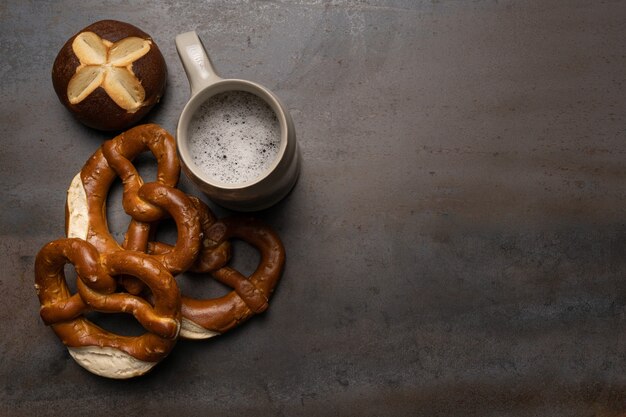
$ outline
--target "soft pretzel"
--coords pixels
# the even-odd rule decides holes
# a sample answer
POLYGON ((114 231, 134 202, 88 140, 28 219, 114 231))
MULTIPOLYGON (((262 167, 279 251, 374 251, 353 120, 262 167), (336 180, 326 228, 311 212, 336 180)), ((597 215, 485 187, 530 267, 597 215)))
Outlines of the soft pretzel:
MULTIPOLYGON (((244 322, 252 316, 266 310, 270 296, 281 275, 285 260, 285 253, 283 245, 279 237, 271 228, 257 220, 246 217, 228 217, 209 225, 205 222, 203 245, 199 260, 196 264, 196 272, 209 272, 213 278, 234 289, 225 296, 213 299, 198 299, 182 295, 182 324, 180 336, 189 339, 204 339, 221 334, 244 322), (261 254, 260 263, 250 277, 246 277, 236 270, 226 265, 230 257, 230 245, 228 240, 232 238, 240 239, 255 247, 261 254)), ((167 251, 167 246, 150 243, 149 248, 154 251, 167 251)), ((205 207, 201 212, 209 209, 205 207)))
MULTIPOLYGON (((193 199, 199 212, 203 231, 202 249, 191 271, 209 273, 220 282, 235 289, 225 296, 213 299, 198 299, 182 295, 182 326, 180 336, 189 339, 203 339, 218 335, 227 331, 249 319, 252 315, 260 313, 267 309, 269 298, 281 275, 285 260, 285 252, 281 240, 271 228, 259 221, 248 217, 230 217, 217 221, 207 205, 199 200, 193 199), (261 259, 257 268, 249 278, 226 265, 231 257, 230 238, 238 238, 254 246, 261 253, 261 259)), ((158 242, 150 242, 148 248, 152 253, 166 253, 172 247, 158 242)))
MULTIPOLYGON (((226 240, 217 245, 206 237, 206 235, 210 228, 217 220, 214 214, 206 204, 194 196, 188 196, 198 212, 200 225, 202 232, 202 238, 200 251, 194 263, 190 267, 188 271, 198 273, 212 271, 218 269, 226 264, 231 256, 231 246, 230 241, 226 240)), ((173 250, 173 246, 157 241, 150 241, 148 244, 148 252, 157 256, 164 256, 173 250)))
POLYGON ((66 238, 51 242, 42 249, 36 259, 36 284, 41 305, 40 313, 44 322, 50 325, 79 364, 94 373, 111 378, 127 378, 143 374, 169 353, 179 335, 191 339, 203 339, 223 333, 268 308, 268 301, 281 275, 285 260, 285 251, 279 236, 265 224, 248 217, 231 217, 218 220, 205 203, 175 188, 180 172, 174 139, 158 125, 149 124, 135 127, 104 143, 90 158, 73 180, 68 191, 66 210, 66 238), (186 271, 210 274, 213 278, 234 290, 224 296, 212 299, 195 299, 191 295, 181 296, 173 276, 186 271), (133 315, 148 332, 138 338, 112 334, 90 322, 83 316, 88 311, 125 312, 133 315), (122 244, 118 243, 108 230, 106 215, 107 195, 112 184, 119 176, 123 185, 123 207, 131 219, 122 244), (248 278, 228 265, 232 248, 230 239, 240 239, 254 246, 261 254, 260 264, 248 278), (157 160, 157 179, 145 184, 131 161, 144 151, 151 151, 157 160), (170 216, 176 223, 178 236, 174 246, 151 241, 156 223, 170 216), (62 268, 68 263, 75 265, 77 294, 70 294, 62 268), (116 292, 120 283, 127 292, 116 292))
POLYGON ((106 206, 108 192, 114 180, 119 176, 124 186, 123 201, 124 209, 132 218, 126 238, 125 249, 146 251, 151 223, 171 215, 176 222, 178 230, 178 238, 174 249, 165 254, 157 256, 157 260, 164 264, 172 274, 177 274, 189 268, 196 258, 199 250, 201 231, 197 211, 187 195, 174 187, 179 179, 180 167, 176 154, 175 142, 172 136, 155 123, 135 127, 106 142, 90 158, 73 180, 69 188, 66 209, 66 236, 80 238, 92 243, 100 253, 112 253, 123 249, 109 232, 106 217, 106 206), (145 184, 131 162, 137 155, 148 150, 153 153, 158 163, 156 181, 145 184))
POLYGON ((44 322, 49 325, 67 347, 72 357, 84 368, 95 374, 111 378, 123 379, 141 375, 148 371, 168 354, 174 346, 180 327, 180 294, 173 276, 155 259, 139 252, 123 251, 101 255, 92 244, 80 239, 68 238, 50 242, 41 249, 35 260, 35 285, 41 305, 40 314, 44 322), (88 311, 131 313, 148 332, 138 337, 122 336, 111 333, 95 325, 83 316, 88 311), (115 293, 116 283, 114 277, 122 274, 132 275, 149 287, 153 298, 153 306, 142 298, 126 293, 115 293), (71 295, 65 277, 63 266, 68 263, 73 264, 76 271, 78 293, 71 295))

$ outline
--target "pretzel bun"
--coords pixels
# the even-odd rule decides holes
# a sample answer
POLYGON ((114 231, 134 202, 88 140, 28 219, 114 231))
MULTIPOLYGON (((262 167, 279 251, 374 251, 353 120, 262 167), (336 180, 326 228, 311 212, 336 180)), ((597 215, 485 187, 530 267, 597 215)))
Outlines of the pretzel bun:
POLYGON ((135 124, 149 112, 159 101, 165 90, 167 71, 165 61, 157 45, 150 36, 133 25, 115 20, 102 20, 84 28, 69 39, 62 48, 55 59, 52 70, 52 80, 55 91, 60 101, 79 121, 88 126, 99 130, 114 131, 123 130, 135 124))

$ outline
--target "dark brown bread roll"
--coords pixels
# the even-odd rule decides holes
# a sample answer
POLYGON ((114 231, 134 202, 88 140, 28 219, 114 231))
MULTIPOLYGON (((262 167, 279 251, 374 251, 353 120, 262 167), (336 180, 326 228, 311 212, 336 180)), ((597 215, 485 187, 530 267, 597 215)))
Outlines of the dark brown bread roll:
POLYGON ((56 58, 52 70, 52 79, 54 88, 60 100, 81 123, 96 129, 110 131, 123 130, 135 124, 148 113, 161 98, 165 89, 167 74, 165 61, 157 45, 150 36, 136 27, 127 23, 111 20, 102 20, 83 29, 69 39, 62 48, 56 58))

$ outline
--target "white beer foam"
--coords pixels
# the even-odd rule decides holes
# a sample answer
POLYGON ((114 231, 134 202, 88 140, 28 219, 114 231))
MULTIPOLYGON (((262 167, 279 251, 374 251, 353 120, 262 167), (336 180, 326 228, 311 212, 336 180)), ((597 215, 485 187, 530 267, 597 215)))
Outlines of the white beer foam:
POLYGON ((192 118, 189 129, 190 142, 189 149, 194 162, 200 170, 209 177, 224 183, 239 184, 251 182, 266 172, 275 160, 279 151, 281 134, 279 121, 271 107, 262 99, 251 93, 240 91, 229 91, 213 96, 198 109, 192 118))

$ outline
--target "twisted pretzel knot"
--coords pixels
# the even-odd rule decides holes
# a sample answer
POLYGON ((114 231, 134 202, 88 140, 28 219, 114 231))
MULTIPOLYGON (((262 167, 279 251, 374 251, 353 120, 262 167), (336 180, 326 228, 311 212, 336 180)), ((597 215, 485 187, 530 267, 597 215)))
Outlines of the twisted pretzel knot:
POLYGON ((261 313, 267 309, 269 298, 279 278, 285 262, 285 252, 281 241, 277 234, 264 224, 251 218, 227 217, 213 224, 206 232, 207 251, 218 250, 231 238, 238 238, 254 246, 261 254, 260 263, 250 277, 246 277, 236 270, 227 266, 211 270, 207 265, 207 270, 215 279, 235 290, 218 299, 199 300, 185 296, 182 297, 183 327, 180 332, 186 337, 193 338, 209 337, 206 333, 198 334, 192 324, 196 324, 205 329, 213 332, 222 333, 242 323, 255 314, 261 313))
POLYGON ((68 196, 66 216, 66 230, 68 237, 79 237, 93 244, 99 252, 108 253, 124 249, 142 251, 146 250, 152 223, 171 216, 176 222, 178 230, 178 237, 175 248, 166 254, 156 256, 172 274, 177 274, 189 268, 196 258, 200 244, 200 225, 197 211, 187 195, 174 187, 178 182, 180 167, 177 157, 174 138, 158 125, 150 124, 136 127, 105 143, 88 161, 73 181, 70 189, 78 189, 82 197, 75 199, 68 196), (106 205, 109 189, 118 175, 124 187, 123 205, 126 212, 132 219, 125 237, 124 248, 109 233, 106 217, 106 205), (145 184, 131 162, 136 156, 148 150, 152 151, 157 161, 157 181, 145 184))
POLYGON ((35 263, 35 284, 41 305, 40 313, 44 323, 51 326, 53 330, 68 348, 75 359, 94 373, 114 378, 125 378, 147 371, 169 353, 174 346, 180 327, 180 295, 173 277, 158 261, 140 252, 120 251, 101 255, 92 244, 80 239, 67 238, 53 241, 44 246, 37 255, 35 263), (148 332, 140 336, 134 337, 117 335, 100 328, 85 318, 84 314, 90 311, 131 313, 148 332), (138 296, 115 291, 117 286, 114 277, 121 274, 130 274, 145 283, 151 290, 154 306, 138 296), (117 351, 112 364, 93 367, 85 353, 105 355, 113 350, 117 351), (77 294, 71 294, 64 273, 64 265, 69 263, 75 266, 77 278, 77 294))
POLYGON ((234 217, 217 220, 207 205, 175 188, 180 171, 174 139, 159 126, 152 124, 135 127, 106 142, 90 158, 73 180, 69 190, 66 208, 66 238, 49 243, 38 254, 35 270, 42 318, 68 347, 76 360, 92 372, 109 377, 129 377, 144 373, 170 351, 179 332, 182 337, 196 339, 210 337, 227 331, 267 308, 269 298, 281 274, 285 259, 284 249, 279 237, 269 227, 253 219, 234 217), (173 277, 188 270, 208 274, 234 290, 220 298, 202 300, 180 295, 173 277), (96 326, 83 317, 86 311, 129 312, 149 331, 136 339, 114 335, 96 326), (118 176, 124 187, 122 205, 131 219, 122 246, 110 235, 106 220, 106 206, 109 189, 118 176), (254 273, 247 277, 227 265, 231 256, 230 238, 240 239, 254 246, 261 254, 261 261, 254 273), (131 161, 145 151, 151 151, 157 162, 157 176, 154 182, 144 183, 131 161), (157 222, 171 217, 177 225, 177 240, 174 246, 151 240, 157 222), (121 364, 110 367, 93 365, 93 351, 99 349, 115 349, 122 352, 121 364), (77 294, 70 294, 62 268, 67 262, 75 265, 77 276, 77 294), (127 292, 115 292, 120 285, 127 292), (138 360, 141 364, 131 363, 129 358, 138 360), (90 350, 83 356, 81 349, 90 350))
MULTIPOLYGON (((191 271, 208 273, 215 279, 234 290, 222 297, 213 299, 197 299, 183 295, 182 300, 183 321, 181 331, 181 338, 200 339, 211 337, 225 332, 244 322, 253 315, 265 311, 268 307, 269 298, 280 277, 285 261, 285 252, 281 240, 273 230, 259 221, 248 217, 229 217, 216 221, 206 204, 197 200, 204 236, 202 250, 191 271), (260 252, 261 259, 255 271, 248 277, 227 265, 231 257, 231 246, 229 240, 233 238, 239 239, 250 244, 260 252)), ((159 242, 150 242, 148 249, 153 253, 165 253, 172 248, 159 242)))

